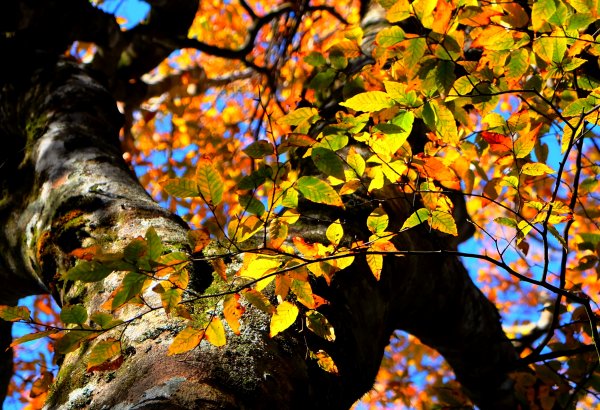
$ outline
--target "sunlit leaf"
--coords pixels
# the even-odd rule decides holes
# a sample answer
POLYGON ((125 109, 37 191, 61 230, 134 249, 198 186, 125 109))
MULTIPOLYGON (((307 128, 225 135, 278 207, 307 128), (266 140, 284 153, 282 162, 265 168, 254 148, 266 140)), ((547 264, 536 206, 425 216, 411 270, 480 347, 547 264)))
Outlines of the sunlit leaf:
POLYGON ((356 111, 373 112, 392 107, 394 106, 394 101, 387 93, 380 91, 367 91, 369 92, 360 93, 339 104, 356 111))
POLYGON ((82 305, 71 305, 69 306, 64 306, 61 311, 60 314, 61 321, 66 324, 83 324, 87 321, 88 317, 86 308, 82 305))
POLYGON ((324 181, 312 176, 303 176, 297 180, 297 189, 307 199, 313 202, 336 206, 343 207, 343 203, 340 197, 330 185, 324 181))
POLYGON ((31 314, 28 308, 24 306, 12 306, 0 305, 0 319, 13 322, 18 321, 25 321, 30 320, 31 314))
POLYGON ((97 282, 107 277, 113 270, 111 267, 100 263, 96 261, 84 261, 78 261, 74 267, 68 270, 64 276, 64 280, 76 280, 84 282, 97 282))
POLYGON ((199 345, 204 336, 204 331, 188 326, 181 331, 177 335, 172 342, 168 349, 168 355, 172 355, 184 353, 189 351, 193 349, 199 345))
POLYGON ((88 372, 95 370, 100 370, 99 367, 115 358, 121 352, 120 341, 110 338, 99 342, 94 345, 88 355, 87 368, 88 372))
POLYGON ((226 340, 225 331, 221 320, 217 317, 213 317, 205 332, 205 336, 206 340, 215 346, 220 347, 226 345, 226 340))
POLYGON ((312 149, 311 158, 318 169, 327 175, 341 180, 345 180, 344 165, 342 161, 336 153, 329 149, 318 147, 312 149))
POLYGON ((420 209, 412 213, 406 220, 401 227, 400 232, 401 232, 416 226, 428 220, 430 213, 426 208, 420 208, 420 209))
POLYGON ((238 294, 230 294, 226 295, 223 303, 223 313, 226 321, 229 326, 234 333, 234 334, 239 335, 240 333, 240 319, 246 309, 239 303, 240 295, 238 294))
POLYGON ((542 163, 528 163, 523 165, 521 169, 521 173, 528 175, 535 176, 554 173, 554 170, 542 163))
POLYGON ((269 336, 272 337, 276 336, 279 333, 287 329, 295 322, 299 312, 298 308, 293 304, 289 302, 285 301, 279 304, 276 309, 271 319, 269 336))
POLYGON ((339 219, 330 224, 326 231, 326 236, 329 241, 334 245, 338 245, 340 242, 344 234, 344 231, 341 223, 339 219))
POLYGON ((205 201, 215 206, 221 202, 223 194, 224 186, 221 176, 213 165, 212 160, 205 158, 198 159, 198 164, 196 170, 196 180, 198 189, 205 201))
POLYGON ((326 340, 331 342, 335 341, 335 334, 333 326, 329 322, 324 315, 319 312, 314 310, 309 310, 311 311, 306 312, 306 320, 308 329, 326 340))
POLYGON ((274 153, 274 149, 272 144, 265 140, 260 140, 254 142, 242 150, 242 151, 252 158, 259 159, 274 153))
POLYGON ((169 179, 162 183, 162 186, 168 194, 178 198, 196 197, 200 195, 200 192, 197 185, 196 181, 194 180, 182 178, 175 178, 173 179, 169 179))

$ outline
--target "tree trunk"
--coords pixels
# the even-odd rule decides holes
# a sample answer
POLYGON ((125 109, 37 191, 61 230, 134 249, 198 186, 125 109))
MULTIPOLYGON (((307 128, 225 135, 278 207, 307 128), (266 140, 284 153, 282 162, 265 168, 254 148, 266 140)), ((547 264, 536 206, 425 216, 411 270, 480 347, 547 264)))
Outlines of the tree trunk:
MULTIPOLYGON (((421 228, 399 236, 395 246, 401 250, 433 253, 386 257, 381 279, 377 282, 361 256, 349 268, 336 274, 330 285, 315 282, 316 292, 331 302, 320 308, 336 329, 336 342, 328 342, 306 334, 300 323, 273 338, 268 337, 269 316, 247 305, 240 336, 228 335, 228 344, 220 349, 205 343, 185 355, 166 356, 168 346, 182 325, 158 310, 132 306, 124 308, 121 315, 128 319, 147 313, 128 325, 102 336, 120 338, 126 353, 122 366, 114 371, 86 372, 88 344, 64 357, 46 408, 93 409, 278 409, 311 407, 321 409, 347 408, 371 388, 390 335, 396 329, 405 329, 444 355, 474 402, 484 408, 516 408, 509 374, 517 358, 511 344, 502 331, 496 309, 473 284, 459 260, 449 252, 438 251, 451 248, 444 239, 421 228), (309 351, 327 350, 339 368, 339 376, 326 373, 307 357, 309 351)), ((98 243, 107 251, 120 252, 126 243, 153 226, 169 247, 190 252, 186 224, 151 201, 122 159, 117 140, 121 119, 111 96, 95 77, 74 63, 38 53, 12 66, 8 82, 0 82, 0 133, 5 144, 0 161, 0 181, 3 193, 0 209, 0 286, 0 303, 14 303, 18 297, 50 291, 61 306, 81 302, 89 312, 97 311, 121 280, 117 272, 96 284, 64 282, 60 276, 74 264, 73 250, 98 243)), ((399 198, 398 192, 380 192, 379 196, 392 219, 390 230, 397 230, 411 210, 410 199, 399 198)), ((368 213, 349 209, 340 216, 339 210, 308 207, 303 214, 315 213, 317 221, 345 218, 362 227, 368 213)), ((199 261, 194 267, 194 289, 203 291, 213 279, 206 265, 199 261)), ((326 226, 314 223, 300 227, 297 234, 324 237, 326 226)), ((357 237, 368 237, 368 231, 357 229, 357 237)))

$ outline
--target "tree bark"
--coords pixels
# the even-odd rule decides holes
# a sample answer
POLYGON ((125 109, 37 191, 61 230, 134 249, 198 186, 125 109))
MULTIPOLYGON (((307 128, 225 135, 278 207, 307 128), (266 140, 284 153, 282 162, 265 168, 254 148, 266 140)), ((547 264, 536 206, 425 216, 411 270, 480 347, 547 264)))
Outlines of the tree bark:
MULTIPOLYGON (((480 408, 501 409, 516 408, 509 373, 514 367, 517 355, 501 329, 498 312, 472 282, 459 260, 449 252, 438 252, 451 248, 444 239, 421 228, 398 236, 395 246, 400 250, 432 253, 386 257, 380 281, 375 280, 362 256, 353 265, 335 275, 330 285, 315 281, 316 292, 331 302, 320 309, 336 328, 336 342, 327 342, 305 333, 300 323, 274 338, 268 338, 269 317, 248 305, 240 336, 228 335, 228 345, 218 349, 206 343, 182 356, 166 356, 167 348, 182 324, 153 310, 130 324, 105 336, 121 338, 126 354, 123 365, 115 371, 87 373, 86 364, 87 344, 64 357, 46 408, 132 409, 252 409, 347 408, 371 388, 386 345, 394 329, 404 329, 439 351, 454 368, 457 378, 480 408), (307 355, 309 351, 327 350, 339 367, 339 376, 323 372, 307 355)), ((11 67, 10 82, 0 82, 0 135, 6 145, 1 154, 0 179, 3 195, 0 205, 0 303, 15 303, 15 297, 50 292, 61 305, 81 303, 91 312, 96 311, 121 280, 116 272, 98 284, 64 283, 60 276, 75 263, 72 250, 99 243, 108 251, 119 252, 128 241, 143 234, 152 225, 169 247, 190 252, 186 224, 151 201, 122 159, 117 140, 121 117, 110 94, 95 77, 73 62, 40 52, 11 67)), ((344 219, 362 227, 369 212, 349 208, 340 217, 340 210, 306 206, 302 211, 309 221, 344 219)), ((411 198, 402 198, 397 192, 378 192, 396 231, 411 210, 411 198)), ((199 262, 194 268, 196 290, 203 291, 212 279, 207 266, 199 262)), ((304 222, 296 233, 303 236, 325 237, 326 224, 304 222)), ((134 318, 149 309, 130 306, 122 310, 125 318, 134 318)), ((362 239, 370 234, 359 227, 354 234, 362 239)))

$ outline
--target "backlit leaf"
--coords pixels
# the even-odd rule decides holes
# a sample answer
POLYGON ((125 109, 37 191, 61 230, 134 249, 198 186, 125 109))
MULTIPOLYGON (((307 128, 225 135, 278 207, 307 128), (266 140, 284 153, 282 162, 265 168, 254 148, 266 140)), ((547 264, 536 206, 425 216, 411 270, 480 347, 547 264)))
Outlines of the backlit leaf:
POLYGON ((272 314, 275 310, 275 308, 264 295, 260 292, 256 290, 252 289, 247 289, 241 293, 244 298, 255 307, 264 312, 268 314, 272 314))
POLYGON ((379 280, 383 267, 383 255, 379 254, 367 253, 366 258, 367 263, 371 271, 377 280, 379 280))
POLYGON ((94 345, 88 355, 87 370, 90 371, 94 368, 98 367, 105 363, 110 361, 121 353, 120 341, 113 339, 108 339, 99 342, 94 345))
POLYGON ((344 231, 341 223, 339 219, 330 224, 326 231, 326 236, 329 241, 334 245, 338 245, 344 235, 344 231))
POLYGON ((105 278, 113 272, 113 268, 95 261, 91 261, 79 260, 73 268, 69 269, 64 276, 65 280, 88 282, 96 282, 105 278))
POLYGON ((314 163, 319 170, 329 176, 332 176, 341 180, 345 180, 344 165, 342 161, 336 153, 329 149, 318 147, 312 149, 311 157, 314 163))
POLYGON ((306 317, 307 327, 313 332, 319 336, 330 342, 335 341, 335 334, 333 326, 329 322, 324 315, 319 312, 314 310, 309 310, 311 311, 306 312, 306 317))
POLYGON ((213 317, 210 323, 206 329, 205 334, 206 340, 215 346, 220 347, 226 345, 226 340, 225 331, 221 320, 217 317, 213 317))
POLYGON ((0 319, 13 322, 18 321, 26 321, 30 319, 31 314, 28 308, 24 306, 12 306, 0 305, 0 319))
POLYGON ((343 203, 340 197, 330 185, 324 181, 312 176, 303 176, 297 180, 297 189, 307 199, 313 202, 336 206, 343 207, 343 203))
POLYGON ((292 279, 290 288, 297 298, 297 300, 310 309, 315 309, 315 301, 314 301, 312 289, 308 281, 302 280, 292 279))
POLYGON ((542 163, 528 163, 523 165, 521 169, 521 173, 526 175, 537 176, 541 175, 554 173, 554 170, 542 163))
POLYGON ((260 140, 254 142, 242 150, 242 151, 252 158, 259 159, 274 153, 274 149, 272 144, 265 140, 260 140))
POLYGON ((428 220, 429 215, 429 211, 425 208, 421 208, 414 212, 409 216, 401 227, 400 232, 401 232, 416 226, 428 220))
POLYGON ((239 335, 240 333, 240 322, 239 320, 244 313, 245 309, 239 302, 240 296, 239 294, 230 294, 226 295, 223 303, 223 313, 226 321, 229 326, 234 333, 234 334, 239 335))
POLYGON ((168 349, 168 356, 172 355, 184 353, 189 351, 193 349, 199 345, 204 336, 204 331, 188 326, 181 331, 174 339, 168 349))
POLYGON ((194 180, 182 178, 176 178, 172 179, 169 179, 162 183, 162 186, 167 193, 172 196, 182 198, 195 197, 199 196, 200 192, 197 185, 196 181, 194 180))
POLYGON ((198 160, 198 164, 196 170, 196 180, 198 189, 206 202, 215 206, 221 202, 223 194, 224 184, 221 176, 213 165, 211 160, 207 158, 202 158, 198 160))
POLYGON ((60 313, 60 318, 63 323, 68 324, 84 324, 87 320, 88 316, 86 308, 82 305, 71 305, 69 306, 64 306, 60 313))
POLYGON ((369 92, 360 93, 339 104, 356 111, 373 112, 392 107, 394 106, 394 101, 387 93, 380 91, 367 91, 369 92))
POLYGON ((297 307, 293 304, 286 301, 282 301, 277 307, 271 319, 269 336, 273 337, 290 327, 295 321, 298 315, 299 311, 297 307))
POLYGON ((432 229, 435 229, 441 232, 456 236, 458 235, 456 223, 451 213, 443 211, 435 210, 432 211, 429 219, 429 223, 432 229))
POLYGON ((10 347, 12 347, 31 341, 37 340, 41 338, 49 336, 58 332, 59 331, 52 329, 54 330, 49 330, 45 331, 32 333, 16 338, 13 339, 10 345, 10 347))
POLYGON ((389 221, 389 217, 383 208, 380 206, 371 213, 367 219, 367 226, 370 231, 375 234, 384 232, 388 225, 389 221))

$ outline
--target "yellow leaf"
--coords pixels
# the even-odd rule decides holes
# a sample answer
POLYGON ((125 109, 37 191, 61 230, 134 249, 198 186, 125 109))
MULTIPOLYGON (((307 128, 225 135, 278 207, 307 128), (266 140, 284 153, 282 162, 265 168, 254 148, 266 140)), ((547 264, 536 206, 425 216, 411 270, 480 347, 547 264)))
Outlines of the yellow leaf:
POLYGON ((373 274, 378 281, 379 281, 383 266, 383 255, 377 254, 367 253, 366 258, 367 263, 373 274))
MULTIPOLYGON (((262 257, 251 261, 248 266, 240 270, 239 276, 256 280, 261 278, 266 275, 275 272, 282 262, 276 258, 266 258, 262 257)), ((274 275, 258 282, 255 288, 259 291, 263 289, 274 279, 274 275)))
POLYGON ((204 331, 189 326, 184 329, 175 337, 168 350, 168 355, 172 355, 184 353, 193 349, 198 346, 202 339, 204 335, 204 331))
POLYGON ((535 176, 554 173, 555 171, 546 165, 542 163, 528 163, 523 165, 521 169, 521 173, 528 175, 535 176))
POLYGON ((238 294, 230 294, 225 297, 223 305, 223 313, 226 320, 229 326, 234 333, 234 334, 239 335, 240 333, 240 323, 239 319, 244 314, 245 308, 239 303, 240 295, 238 294))
POLYGON ((284 330, 291 326, 295 321, 297 317, 299 311, 297 307, 293 304, 289 302, 285 301, 277 306, 276 310, 271 319, 270 328, 270 337, 273 337, 284 330))
POLYGON ((213 317, 210 323, 205 332, 206 340, 215 346, 220 347, 226 345, 226 340, 225 331, 221 320, 217 317, 213 317))
POLYGON ((327 228, 326 235, 327 239, 334 245, 338 245, 344 234, 344 231, 341 223, 339 219, 335 221, 327 228))

